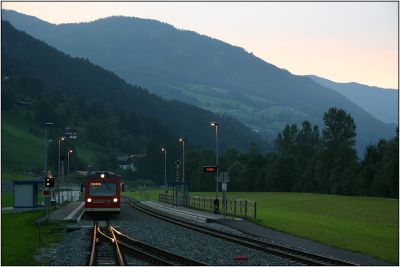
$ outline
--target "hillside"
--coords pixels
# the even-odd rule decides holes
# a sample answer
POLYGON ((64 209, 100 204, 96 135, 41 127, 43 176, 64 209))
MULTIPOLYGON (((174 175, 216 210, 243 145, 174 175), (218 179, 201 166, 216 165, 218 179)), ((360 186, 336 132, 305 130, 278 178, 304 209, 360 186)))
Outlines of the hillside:
POLYGON ((395 126, 383 123, 372 116, 337 92, 325 88, 306 77, 297 76, 268 63, 238 47, 233 46, 218 40, 189 31, 179 30, 170 25, 153 20, 123 17, 111 17, 88 23, 54 25, 29 16, 10 11, 3 11, 3 16, 19 29, 23 30, 68 54, 86 58, 99 65, 112 71, 132 84, 138 84, 163 97, 182 100, 197 106, 223 114, 232 115, 257 132, 261 133, 271 140, 287 123, 300 122, 306 119, 322 126, 322 114, 332 106, 341 108, 350 113, 356 122, 358 130, 357 148, 361 153, 367 144, 375 143, 378 139, 393 136, 395 126))
MULTIPOLYGON (((4 75, 28 74, 46 84, 58 88, 66 93, 79 97, 86 101, 98 101, 105 105, 134 113, 143 118, 155 120, 167 128, 172 129, 176 139, 180 136, 188 138, 188 145, 192 147, 203 147, 214 148, 215 140, 213 129, 209 126, 210 121, 218 121, 221 127, 220 146, 222 150, 231 146, 246 150, 253 141, 263 146, 262 140, 239 122, 229 117, 217 115, 205 110, 176 101, 166 101, 137 86, 131 86, 114 74, 99 67, 84 59, 70 57, 38 40, 33 38, 22 32, 15 30, 8 22, 2 22, 3 36, 7 37, 2 39, 2 63, 4 75)), ((159 136, 159 140, 163 140, 163 136, 159 136)), ((154 131, 155 136, 158 131, 154 131)))
POLYGON ((307 75, 307 76, 323 86, 337 91, 369 113, 378 119, 386 123, 398 124, 398 90, 394 89, 388 89, 365 85, 353 82, 349 83, 339 83, 313 75, 307 75))

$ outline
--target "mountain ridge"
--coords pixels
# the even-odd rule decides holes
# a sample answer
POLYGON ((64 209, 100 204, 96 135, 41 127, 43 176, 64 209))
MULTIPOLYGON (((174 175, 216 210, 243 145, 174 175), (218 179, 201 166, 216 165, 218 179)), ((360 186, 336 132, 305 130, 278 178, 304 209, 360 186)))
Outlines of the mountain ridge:
POLYGON ((355 82, 340 83, 314 75, 304 75, 310 78, 324 86, 340 93, 347 98, 378 119, 386 123, 398 123, 398 99, 399 93, 397 89, 386 88, 382 88, 375 86, 371 86, 355 82))
POLYGON ((85 59, 71 57, 41 41, 37 40, 23 32, 15 29, 7 22, 2 22, 3 35, 8 37, 2 39, 2 64, 4 75, 20 72, 29 74, 49 84, 53 84, 58 87, 63 89, 72 94, 76 94, 85 99, 100 101, 108 105, 116 105, 121 109, 134 112, 141 116, 155 119, 165 126, 185 136, 191 136, 191 145, 212 148, 215 141, 209 125, 209 121, 218 121, 226 132, 220 138, 222 150, 233 145, 245 151, 253 141, 265 148, 265 145, 260 138, 238 121, 229 117, 218 115, 194 106, 177 101, 169 101, 161 98, 140 87, 130 85, 113 73, 98 66, 85 59))
POLYGON ((39 29, 32 29, 23 14, 5 12, 5 18, 28 32, 34 32, 35 37, 45 41, 53 46, 70 55, 84 57, 101 66, 112 71, 132 84, 138 84, 167 99, 177 99, 217 113, 233 116, 255 131, 261 133, 270 140, 288 123, 299 123, 305 119, 323 126, 322 117, 323 113, 333 106, 344 109, 354 117, 358 128, 358 151, 362 151, 366 145, 393 135, 395 126, 382 123, 339 93, 321 86, 309 78, 292 74, 286 70, 277 67, 247 52, 242 48, 187 30, 178 30, 170 25, 166 31, 160 29, 165 23, 151 20, 155 27, 147 27, 148 20, 115 17, 101 19, 101 26, 95 22, 86 23, 82 26, 78 24, 66 24, 39 29), (133 23, 139 21, 143 24, 133 23), (147 26, 143 27, 144 22, 147 26))

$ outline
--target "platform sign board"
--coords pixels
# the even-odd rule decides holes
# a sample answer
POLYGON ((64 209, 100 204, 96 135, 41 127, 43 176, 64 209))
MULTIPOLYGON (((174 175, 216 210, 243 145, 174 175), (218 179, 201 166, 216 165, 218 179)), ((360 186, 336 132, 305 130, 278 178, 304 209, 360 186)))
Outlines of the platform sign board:
POLYGON ((224 183, 226 183, 230 182, 230 178, 227 172, 221 172, 219 175, 219 182, 224 183))
POLYGON ((223 182, 222 184, 221 182, 221 186, 222 192, 226 192, 227 190, 227 183, 223 182))
POLYGON ((203 166, 203 171, 209 173, 217 172, 217 169, 219 169, 215 166, 203 166))

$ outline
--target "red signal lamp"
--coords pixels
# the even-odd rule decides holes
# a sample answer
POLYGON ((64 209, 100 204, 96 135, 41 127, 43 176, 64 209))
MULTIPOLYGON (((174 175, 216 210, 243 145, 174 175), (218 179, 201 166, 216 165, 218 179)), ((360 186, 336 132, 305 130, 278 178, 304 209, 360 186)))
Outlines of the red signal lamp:
POLYGON ((218 168, 215 166, 204 166, 203 169, 203 171, 208 173, 212 173, 216 172, 218 168))

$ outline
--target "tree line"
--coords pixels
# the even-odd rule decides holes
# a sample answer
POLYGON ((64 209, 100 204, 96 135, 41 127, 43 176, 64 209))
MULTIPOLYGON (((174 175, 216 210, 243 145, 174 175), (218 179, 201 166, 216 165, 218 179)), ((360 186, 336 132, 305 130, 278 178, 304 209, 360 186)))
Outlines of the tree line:
MULTIPOLYGON (((247 153, 243 153, 234 148, 227 149, 220 159, 220 171, 228 172, 231 179, 229 186, 229 191, 269 191, 292 192, 304 192, 349 195, 376 196, 398 198, 398 127, 394 138, 386 140, 382 139, 377 144, 373 144, 366 147, 363 160, 358 158, 354 147, 357 133, 353 118, 343 110, 336 108, 331 108, 323 115, 324 127, 321 131, 317 125, 313 125, 308 121, 304 121, 301 125, 289 124, 279 133, 275 140, 275 149, 270 153, 262 154, 254 143, 247 153)), ((215 190, 215 179, 213 175, 202 173, 201 165, 215 164, 215 151, 209 150, 198 151, 193 150, 186 153, 187 175, 191 191, 200 191, 215 190)))

